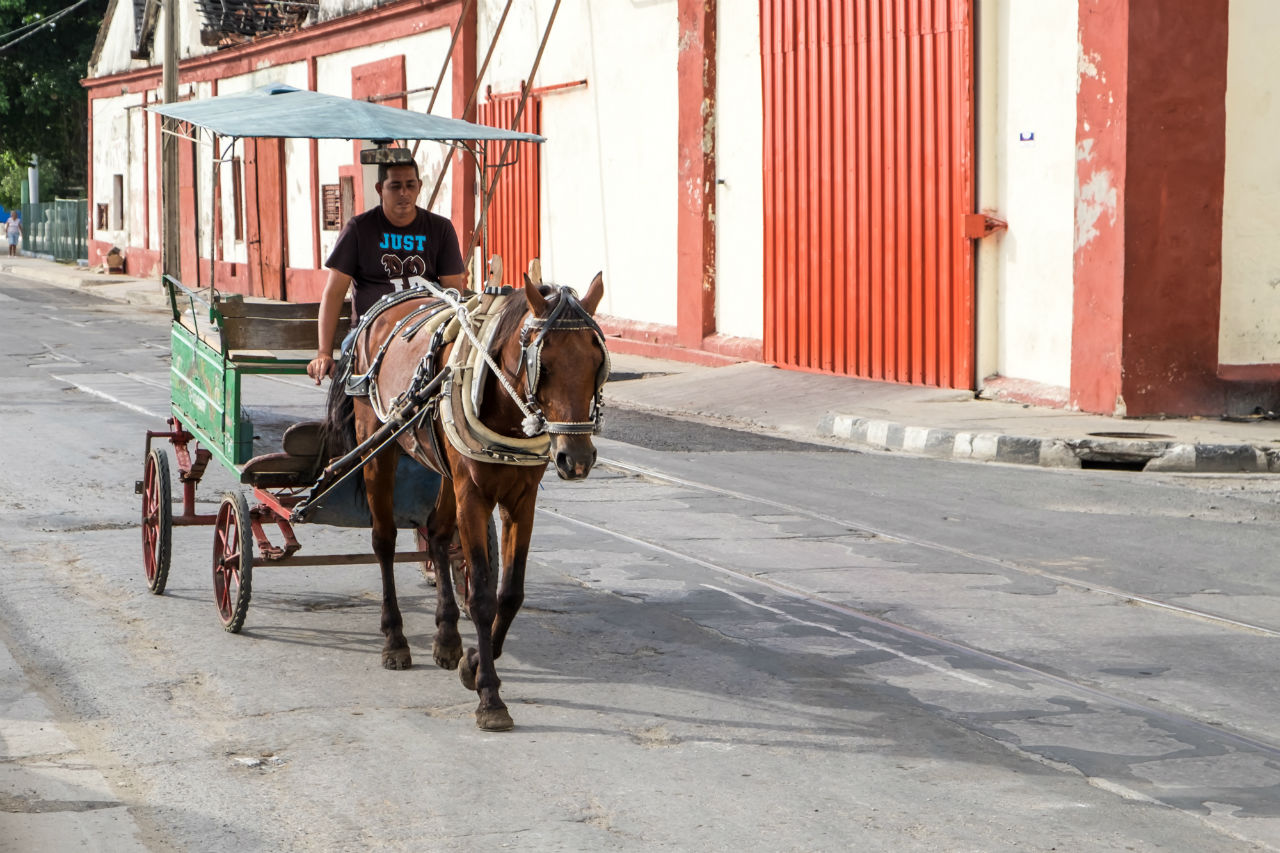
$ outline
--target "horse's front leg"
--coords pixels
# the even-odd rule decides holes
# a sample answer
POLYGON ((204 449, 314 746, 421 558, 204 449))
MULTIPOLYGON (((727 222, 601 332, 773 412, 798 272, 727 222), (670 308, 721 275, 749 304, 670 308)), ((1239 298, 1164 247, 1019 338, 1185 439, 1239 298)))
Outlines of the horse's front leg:
POLYGON ((462 641, 457 627, 460 614, 454 591, 449 553, 456 528, 456 506, 450 481, 442 480, 440 492, 427 525, 427 542, 436 576, 437 599, 435 621, 437 627, 433 642, 433 658, 438 666, 445 669, 456 669, 463 656, 462 641))
POLYGON ((495 660, 501 656, 505 639, 512 623, 522 606, 524 599, 524 587, 527 557, 531 540, 536 502, 536 484, 511 507, 503 507, 502 553, 504 565, 497 594, 497 611, 493 626, 492 646, 495 660))
POLYGON ((488 582, 489 572, 498 570, 495 561, 491 561, 487 546, 488 521, 492 509, 477 494, 458 493, 458 520, 463 549, 471 570, 471 583, 468 592, 468 607, 476 634, 477 646, 468 650, 458 669, 463 685, 478 692, 480 699, 475 718, 479 728, 490 731, 506 731, 514 727, 514 722, 499 695, 500 680, 497 675, 494 660, 492 632, 497 608, 496 596, 488 582))
POLYGON ((381 628, 385 638, 382 654, 383 668, 394 670, 410 669, 412 663, 411 654, 403 630, 403 622, 395 589, 394 562, 397 529, 395 525, 393 508, 395 472, 400 450, 392 445, 374 457, 363 469, 367 497, 372 519, 372 547, 381 569, 383 592, 381 615, 381 628))

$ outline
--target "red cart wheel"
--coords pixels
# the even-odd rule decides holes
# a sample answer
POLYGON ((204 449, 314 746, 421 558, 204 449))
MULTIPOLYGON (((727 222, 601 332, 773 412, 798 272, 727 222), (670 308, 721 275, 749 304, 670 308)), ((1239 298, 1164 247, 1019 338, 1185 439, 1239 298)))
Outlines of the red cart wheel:
POLYGON ((156 447, 150 450, 145 460, 142 484, 142 533, 144 566, 147 585, 151 592, 158 595, 164 592, 170 566, 173 517, 171 483, 167 455, 162 448, 156 447))
POLYGON ((215 524, 213 554, 213 578, 216 604, 225 630, 237 634, 242 628, 250 601, 253 555, 251 519, 247 501, 240 492, 227 492, 221 503, 215 524))

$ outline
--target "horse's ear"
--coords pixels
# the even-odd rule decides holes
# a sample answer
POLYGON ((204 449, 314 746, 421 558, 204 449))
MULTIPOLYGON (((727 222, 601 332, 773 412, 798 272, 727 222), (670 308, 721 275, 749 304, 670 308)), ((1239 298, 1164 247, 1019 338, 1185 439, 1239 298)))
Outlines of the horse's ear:
POLYGON ((524 276, 526 297, 534 316, 545 316, 547 309, 546 302, 539 287, 531 281, 527 273, 524 276))
POLYGON ((585 296, 579 301, 589 314, 594 314, 604 294, 604 287, 603 283, 602 272, 598 272, 589 286, 585 296))

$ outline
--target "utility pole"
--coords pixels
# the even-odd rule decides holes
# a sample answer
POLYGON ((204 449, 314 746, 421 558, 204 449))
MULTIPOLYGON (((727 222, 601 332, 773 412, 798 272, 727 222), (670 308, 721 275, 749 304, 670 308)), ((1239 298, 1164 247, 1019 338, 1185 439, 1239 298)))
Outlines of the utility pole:
MULTIPOLYGON (((180 250, 180 214, 178 196, 178 141, 172 132, 175 128, 176 121, 165 116, 162 120, 162 201, 163 223, 162 266, 163 273, 176 279, 181 279, 180 250)), ((164 103, 169 104, 178 101, 178 35, 179 23, 178 0, 164 0, 166 27, 162 73, 164 103)))

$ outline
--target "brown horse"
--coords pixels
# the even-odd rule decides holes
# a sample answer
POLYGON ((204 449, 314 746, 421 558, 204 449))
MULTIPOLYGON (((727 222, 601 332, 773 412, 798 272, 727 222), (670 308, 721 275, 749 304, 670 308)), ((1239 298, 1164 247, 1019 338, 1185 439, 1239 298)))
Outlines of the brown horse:
POLYGON ((533 528, 538 487, 549 460, 562 480, 585 479, 597 458, 591 437, 599 425, 600 391, 609 370, 604 338, 592 317, 605 291, 599 273, 580 300, 571 289, 527 284, 508 295, 486 324, 482 342, 496 369, 481 367, 468 377, 448 363, 454 348, 470 345, 464 335, 433 353, 432 335, 411 333, 415 318, 424 316, 427 297, 398 302, 366 324, 352 345, 352 370, 360 376, 376 364, 372 397, 348 397, 336 378, 330 394, 328 432, 342 432, 348 449, 383 426, 377 408, 395 409, 395 402, 445 369, 453 371, 427 413, 367 463, 363 471, 372 520, 372 548, 380 564, 383 583, 381 627, 386 639, 381 658, 386 669, 407 669, 412 661, 395 592, 393 561, 397 533, 392 514, 395 471, 399 453, 405 452, 445 476, 426 529, 429 552, 435 567, 449 566, 448 552, 456 527, 471 574, 465 601, 476 632, 476 647, 464 650, 457 625, 460 613, 449 571, 438 571, 433 659, 442 669, 459 669, 463 685, 479 693, 476 721, 481 730, 508 731, 514 723, 499 694, 500 681, 494 668, 508 631, 523 602, 526 562, 533 528), (489 553, 487 528, 495 505, 502 519, 500 584, 493 583, 498 555, 489 553), (456 437, 468 406, 484 441, 461 441, 456 437), (458 387, 467 378, 476 389, 458 387))

